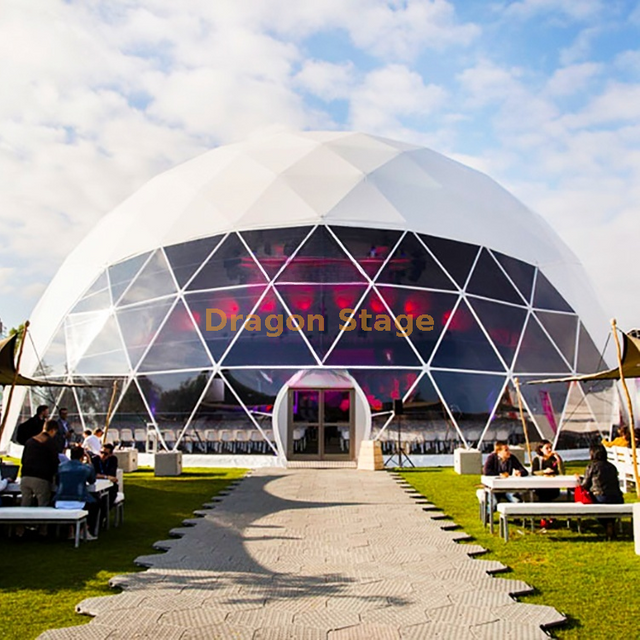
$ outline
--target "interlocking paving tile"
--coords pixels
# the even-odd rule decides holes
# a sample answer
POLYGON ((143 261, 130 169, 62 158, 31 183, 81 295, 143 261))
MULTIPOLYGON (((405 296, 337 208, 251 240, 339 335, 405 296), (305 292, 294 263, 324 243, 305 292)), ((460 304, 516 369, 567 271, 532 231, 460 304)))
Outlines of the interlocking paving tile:
POLYGON ((361 624, 356 626, 330 631, 328 635, 328 640, 400 640, 400 636, 398 630, 392 626, 368 624, 361 624))
POLYGON ((357 613, 344 611, 320 609, 315 611, 307 611, 300 613, 294 615, 294 624, 302 626, 312 628, 332 630, 355 625, 360 623, 360 617, 357 613))
POLYGON ((428 622, 428 623, 403 627, 399 630, 402 640, 477 640, 476 636, 468 629, 461 627, 457 627, 437 622, 428 622))
POLYGON ((356 613, 360 613, 374 608, 386 606, 388 604, 385 596, 371 596, 367 597, 349 596, 336 596, 328 599, 326 605, 328 610, 342 610, 351 611, 356 613))
POLYGON ((253 637, 253 640, 326 640, 328 634, 324 630, 295 625, 289 625, 275 628, 264 628, 258 629, 253 637))
POLYGON ((164 611, 139 607, 134 610, 123 610, 113 609, 100 614, 97 620, 101 625, 109 626, 115 629, 125 629, 132 632, 137 627, 145 627, 158 621, 164 611))
POLYGON ((161 540, 157 541, 152 545, 154 549, 161 550, 165 551, 170 549, 176 545, 180 541, 176 539, 169 539, 167 540, 161 540))
POLYGON ((142 605, 146 598, 146 594, 133 592, 124 592, 117 595, 88 598, 80 602, 76 607, 76 612, 87 615, 95 616, 110 609, 119 609, 136 608, 142 605))
POLYGON ((256 629, 268 626, 271 627, 283 625, 289 625, 293 623, 293 613, 287 611, 262 609, 249 611, 235 612, 228 615, 227 622, 232 625, 235 624, 256 629))
POLYGON ((435 608, 447 606, 453 603, 452 596, 447 594, 442 589, 434 590, 428 590, 424 589, 420 590, 416 589, 412 596, 414 601, 426 610, 431 608, 435 608))
POLYGON ((326 599, 319 597, 309 597, 299 598, 295 597, 287 598, 268 598, 264 606, 271 610, 278 611, 285 611, 293 614, 318 610, 322 610, 326 609, 326 599))
POLYGON ((363 623, 372 624, 378 624, 394 626, 398 628, 402 626, 414 624, 420 624, 429 621, 424 605, 415 605, 401 607, 389 606, 361 613, 360 617, 363 623))
POLYGON ((514 603, 513 598, 508 593, 502 592, 472 591, 462 593, 452 594, 448 598, 454 603, 481 607, 484 606, 497 606, 506 605, 514 603))
POLYGON ((431 608, 427 610, 428 617, 435 622, 449 623, 454 625, 466 627, 493 621, 498 619, 499 617, 489 609, 466 605, 456 604, 443 607, 431 608))
POLYGON ((493 622, 476 626, 472 626, 470 630, 476 640, 548 640, 549 636, 536 625, 524 624, 515 624, 509 621, 500 620, 493 622))
MULTIPOLYGON (((473 580, 479 577, 479 576, 488 575, 487 567, 481 566, 472 566, 476 563, 462 567, 457 567, 435 572, 435 577, 440 580, 446 580, 450 579, 455 580, 473 580)), ((503 564, 502 569, 506 569, 503 564)))
POLYGON ((171 594, 167 593, 153 596, 144 600, 144 606, 163 611, 168 607, 180 610, 193 608, 201 606, 207 598, 207 593, 200 590, 189 590, 176 594, 171 594))
POLYGON ((206 635, 199 629, 189 629, 184 632, 180 640, 253 640, 255 629, 224 623, 206 630, 206 635))
POLYGON ((172 627, 159 627, 156 625, 151 625, 147 626, 141 626, 134 628, 118 628, 109 636, 109 640, 182 640, 184 633, 184 629, 172 627))
POLYGON ((551 626, 561 624, 566 621, 566 617, 557 612, 554 608, 542 605, 536 605, 525 603, 512 603, 504 606, 496 607, 493 609, 499 618, 516 623, 521 622, 542 626, 551 626))
POLYGON ((202 515, 171 531, 172 539, 155 543, 167 553, 141 555, 137 560, 149 567, 145 572, 115 577, 110 583, 126 589, 121 595, 87 599, 78 605, 78 610, 97 617, 88 625, 47 632, 43 637, 51 640, 137 638, 188 640, 216 638, 317 640, 394 638, 523 639, 542 637, 539 626, 556 624, 565 619, 552 608, 516 603, 510 596, 532 591, 522 581, 502 579, 489 574, 505 569, 499 562, 471 558, 486 552, 482 546, 457 542, 467 534, 442 528, 456 525, 451 520, 433 519, 440 513, 396 484, 388 474, 343 469, 323 470, 303 468, 295 470, 259 469, 221 500, 213 500, 196 512, 202 515))
POLYGON ((225 621, 229 612, 216 607, 205 607, 185 610, 170 611, 163 614, 159 620, 159 624, 185 628, 193 628, 208 627, 219 624, 225 621))
POLYGON ((363 584, 359 583, 354 584, 348 590, 348 594, 362 597, 383 596, 401 596, 413 593, 414 589, 408 582, 400 580, 381 580, 376 582, 371 582, 363 584))
POLYGON ((40 640, 106 640, 114 630, 110 627, 98 624, 92 621, 91 623, 80 626, 63 628, 47 631, 39 636, 40 640))

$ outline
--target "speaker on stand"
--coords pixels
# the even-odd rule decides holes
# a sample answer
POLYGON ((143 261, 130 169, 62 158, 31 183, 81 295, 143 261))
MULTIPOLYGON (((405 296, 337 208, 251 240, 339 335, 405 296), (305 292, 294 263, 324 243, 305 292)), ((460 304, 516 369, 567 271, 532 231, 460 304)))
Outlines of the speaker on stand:
MULTIPOLYGON (((415 466, 407 455, 402 451, 402 417, 404 413, 403 399, 393 399, 393 411, 397 420, 397 442, 396 446, 398 458, 398 466, 403 469, 403 457, 411 467, 415 466)), ((386 464, 395 456, 392 454, 385 463, 386 464)))

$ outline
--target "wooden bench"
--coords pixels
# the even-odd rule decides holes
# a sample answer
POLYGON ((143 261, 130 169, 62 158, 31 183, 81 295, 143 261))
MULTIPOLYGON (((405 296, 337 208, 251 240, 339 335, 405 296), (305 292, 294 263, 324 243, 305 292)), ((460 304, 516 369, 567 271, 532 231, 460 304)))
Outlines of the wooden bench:
POLYGON ((75 525, 75 547, 79 547, 80 533, 81 525, 86 522, 88 511, 79 509, 57 509, 53 507, 0 507, 0 524, 13 524, 30 525, 53 524, 59 525, 64 524, 75 525))
POLYGON ((579 521, 583 518, 595 518, 602 517, 621 518, 626 516, 633 517, 632 503, 622 504, 591 504, 554 502, 550 503, 530 502, 532 503, 501 503, 496 506, 500 517, 500 534, 507 543, 509 538, 508 518, 529 518, 558 517, 575 518, 579 521))
POLYGON ((628 490, 628 484, 631 483, 635 484, 635 476, 633 467, 632 452, 630 448, 617 446, 607 447, 607 458, 617 468, 621 487, 625 494, 628 490))

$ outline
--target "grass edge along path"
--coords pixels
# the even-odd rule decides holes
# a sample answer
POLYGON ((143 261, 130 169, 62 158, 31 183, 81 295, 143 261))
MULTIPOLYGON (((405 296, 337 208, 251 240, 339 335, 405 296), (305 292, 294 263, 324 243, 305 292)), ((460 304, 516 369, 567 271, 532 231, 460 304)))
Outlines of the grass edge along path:
MULTIPOLYGON (((603 527, 595 522, 583 521, 583 533, 567 530, 564 521, 546 533, 540 533, 538 526, 533 534, 529 528, 514 527, 508 544, 496 534, 492 536, 479 520, 475 492, 481 476, 456 474, 452 468, 397 469, 405 480, 454 520, 476 542, 490 551, 481 558, 498 560, 510 568, 511 572, 497 574, 501 577, 523 580, 537 591, 519 601, 552 606, 570 618, 567 624, 552 630, 554 637, 564 640, 639 638, 640 588, 640 557, 635 555, 632 528, 628 521, 624 523, 623 532, 617 540, 606 542, 603 527)), ((586 463, 567 463, 567 473, 582 473, 586 463)), ((635 501, 635 496, 627 494, 624 501, 635 501)))
POLYGON ((45 630, 88 623, 92 618, 75 614, 75 606, 82 600, 89 597, 112 595, 118 592, 108 586, 109 579, 116 575, 142 570, 132 562, 137 556, 153 553, 152 543, 168 537, 170 529, 181 525, 183 519, 194 516, 192 512, 235 480, 244 476, 247 471, 240 469, 187 469, 178 477, 155 477, 152 470, 142 470, 124 475, 126 500, 124 523, 119 527, 101 531, 98 541, 81 543, 80 549, 74 549, 72 543, 61 539, 23 540, 9 539, 5 534, 0 537, 0 616, 3 640, 28 640, 36 637, 45 630))

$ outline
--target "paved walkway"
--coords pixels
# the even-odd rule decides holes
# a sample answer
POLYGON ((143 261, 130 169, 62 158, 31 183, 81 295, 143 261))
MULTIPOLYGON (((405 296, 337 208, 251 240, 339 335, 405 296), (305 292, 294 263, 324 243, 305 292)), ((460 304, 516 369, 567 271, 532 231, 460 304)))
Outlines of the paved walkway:
POLYGON ((564 618, 550 607, 518 603, 511 596, 532 591, 524 582, 489 575, 505 569, 500 563, 471 557, 484 551, 476 545, 455 542, 466 537, 430 505, 389 473, 338 469, 267 469, 254 472, 219 502, 211 503, 184 527, 171 532, 182 537, 160 542, 156 546, 168 552, 137 558, 149 570, 116 578, 113 582, 125 588, 121 594, 84 600, 77 611, 96 617, 88 625, 50 631, 40 636, 46 640, 83 639, 87 640, 149 638, 154 640, 223 639, 271 640, 422 639, 481 640, 547 638, 540 626, 560 623, 564 618))

